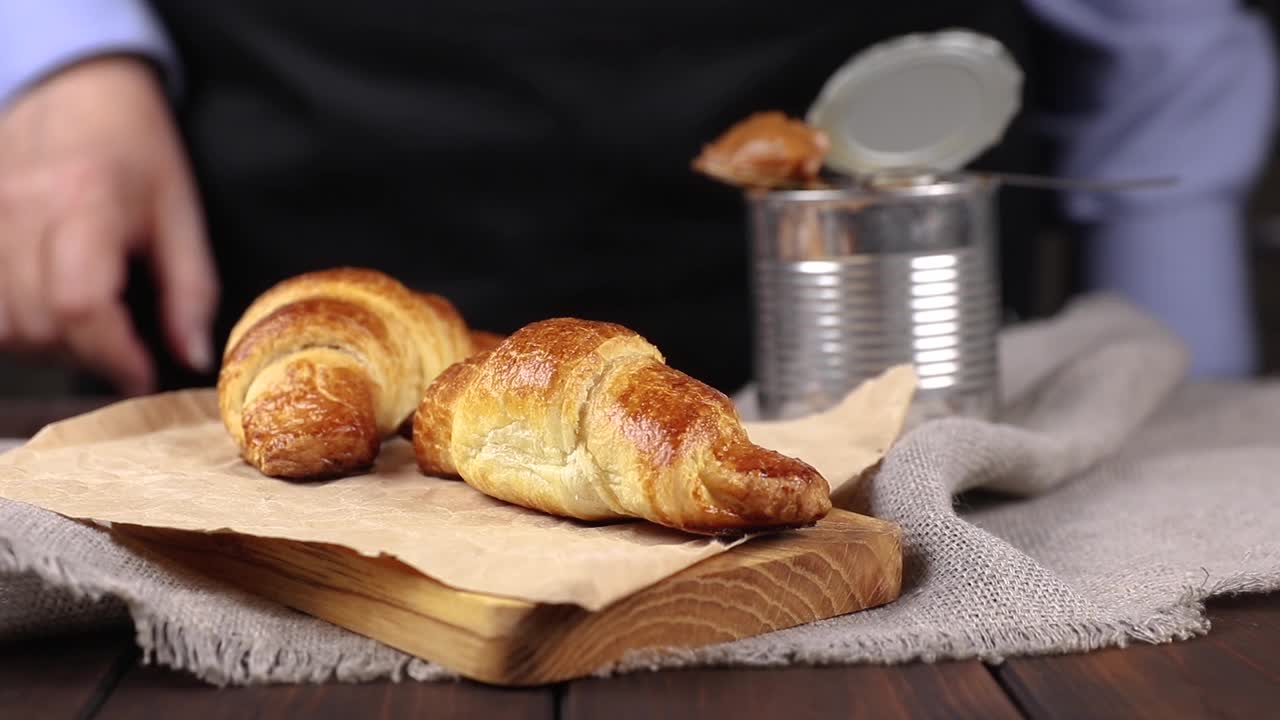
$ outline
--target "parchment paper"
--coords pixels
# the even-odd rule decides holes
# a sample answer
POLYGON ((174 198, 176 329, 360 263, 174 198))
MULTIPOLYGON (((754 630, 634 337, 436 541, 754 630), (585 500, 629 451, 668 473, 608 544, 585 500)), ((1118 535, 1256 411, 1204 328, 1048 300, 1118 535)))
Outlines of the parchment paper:
MULTIPOLYGON (((417 470, 410 444, 398 438, 386 444, 372 473, 319 483, 301 484, 270 479, 243 462, 218 418, 213 390, 192 390, 127 401, 47 427, 24 446, 0 456, 0 497, 36 505, 72 518, 194 531, 223 532, 343 545, 367 556, 389 555, 454 588, 546 603, 571 603, 594 611, 740 542, 692 536, 639 521, 595 525, 558 518, 490 498, 457 481, 426 477, 417 470)), ((878 463, 901 430, 915 387, 915 372, 903 365, 863 384, 832 411, 795 421, 747 424, 752 441, 810 462, 832 483, 835 498, 842 497, 865 471, 878 463)))

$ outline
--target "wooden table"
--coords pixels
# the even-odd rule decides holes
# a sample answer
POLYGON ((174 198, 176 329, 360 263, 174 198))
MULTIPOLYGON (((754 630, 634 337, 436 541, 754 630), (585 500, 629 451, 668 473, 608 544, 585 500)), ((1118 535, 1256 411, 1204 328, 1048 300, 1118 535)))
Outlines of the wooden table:
MULTIPOLYGON (((1204 638, 1161 646, 1144 645, 1072 656, 1015 659, 996 666, 973 661, 881 667, 795 668, 776 670, 697 670, 639 674, 532 689, 506 690, 469 683, 373 683, 214 689, 176 672, 141 665, 128 626, 53 640, 0 644, 0 719, 125 718, 235 719, 257 717, 354 718, 445 717, 508 718, 736 718, 999 718, 1280 717, 1280 594, 1222 599, 1210 604, 1213 631, 1204 638)), ((0 437, 28 434, 45 423, 90 408, 94 401, 31 402, 0 404, 0 437)))

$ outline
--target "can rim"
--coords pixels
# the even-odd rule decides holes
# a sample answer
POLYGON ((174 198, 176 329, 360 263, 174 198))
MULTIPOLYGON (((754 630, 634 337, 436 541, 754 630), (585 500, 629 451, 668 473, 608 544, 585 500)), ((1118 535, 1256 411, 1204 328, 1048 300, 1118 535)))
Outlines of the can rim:
POLYGON ((885 175, 850 178, 839 184, 821 187, 760 190, 747 190, 746 195, 753 202, 829 203, 854 202, 872 199, 879 201, 896 198, 916 198, 989 192, 999 185, 996 180, 979 174, 963 173, 929 174, 926 181, 915 182, 911 180, 925 176, 885 175))

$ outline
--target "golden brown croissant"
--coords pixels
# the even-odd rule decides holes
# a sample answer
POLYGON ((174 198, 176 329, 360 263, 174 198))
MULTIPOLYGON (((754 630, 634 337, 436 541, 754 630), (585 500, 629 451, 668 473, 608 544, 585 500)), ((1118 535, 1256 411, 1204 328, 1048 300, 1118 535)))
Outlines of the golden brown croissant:
MULTIPOLYGON (((491 349, 501 342, 506 337, 500 334, 482 330, 472 330, 469 332, 471 343, 470 354, 476 354, 491 349)), ((413 432, 413 415, 411 414, 401 425, 398 434, 405 439, 411 441, 413 432)))
MULTIPOLYGON (((468 355, 491 349, 504 339, 503 335, 488 331, 476 329, 469 329, 468 333, 470 340, 470 348, 468 355)), ((437 302, 438 296, 429 293, 415 292, 417 296, 426 303, 432 304, 437 302)))
POLYGON ((414 451, 423 472, 459 477, 480 491, 506 501, 558 515, 590 520, 636 517, 691 532, 714 533, 810 525, 825 515, 831 508, 828 482, 809 464, 751 444, 730 400, 720 392, 666 365, 660 351, 634 332, 619 325, 571 319, 554 319, 527 325, 494 348, 449 368, 430 385, 414 418, 414 451))
POLYGON ((472 343, 473 353, 477 353, 492 349, 504 340, 505 336, 492 332, 480 330, 472 330, 470 334, 472 343))
POLYGON ((445 368, 472 353, 471 341, 463 320, 448 301, 438 296, 412 292, 387 275, 371 270, 342 268, 304 274, 275 285, 254 301, 230 333, 218 382, 221 416, 245 460, 269 476, 298 479, 320 479, 363 469, 372 464, 384 438, 395 432, 412 413, 428 384, 445 368))

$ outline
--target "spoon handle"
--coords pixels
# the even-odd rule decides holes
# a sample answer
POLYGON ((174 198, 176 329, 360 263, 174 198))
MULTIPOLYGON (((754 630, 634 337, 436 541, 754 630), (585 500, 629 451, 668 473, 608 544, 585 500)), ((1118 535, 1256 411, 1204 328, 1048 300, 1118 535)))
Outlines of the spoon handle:
POLYGON ((1178 178, 1172 176, 1116 180, 1105 180, 1081 178, 1061 178, 1029 174, 990 172, 977 173, 1005 185, 1056 190, 1067 190, 1109 192, 1118 192, 1148 190, 1171 187, 1177 184, 1178 178))

